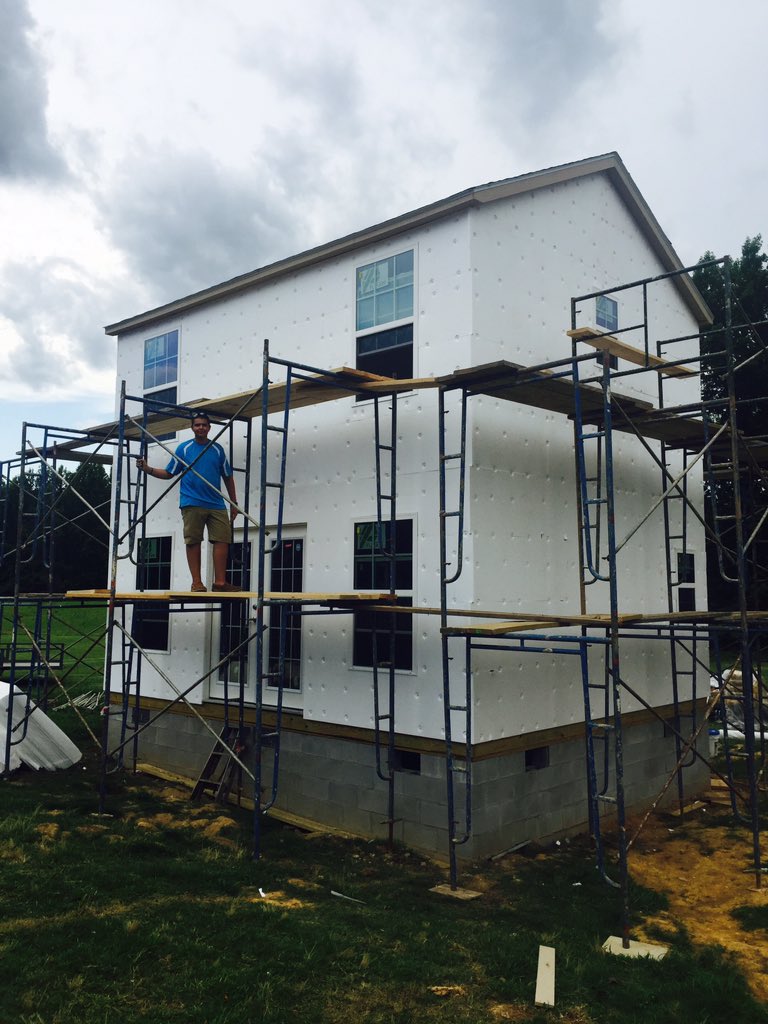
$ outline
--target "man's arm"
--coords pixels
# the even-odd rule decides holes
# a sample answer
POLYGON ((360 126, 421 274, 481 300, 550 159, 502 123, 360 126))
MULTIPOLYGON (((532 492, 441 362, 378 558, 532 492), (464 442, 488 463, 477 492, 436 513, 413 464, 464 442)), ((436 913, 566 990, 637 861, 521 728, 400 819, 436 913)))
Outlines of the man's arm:
POLYGON ((172 479, 172 475, 167 470, 150 466, 146 459, 139 457, 136 460, 136 464, 139 470, 141 470, 148 475, 160 479, 168 480, 172 479))
POLYGON ((223 478, 225 487, 226 489, 231 503, 230 508, 230 517, 233 522, 239 511, 234 507, 237 502, 236 488, 233 476, 223 478))

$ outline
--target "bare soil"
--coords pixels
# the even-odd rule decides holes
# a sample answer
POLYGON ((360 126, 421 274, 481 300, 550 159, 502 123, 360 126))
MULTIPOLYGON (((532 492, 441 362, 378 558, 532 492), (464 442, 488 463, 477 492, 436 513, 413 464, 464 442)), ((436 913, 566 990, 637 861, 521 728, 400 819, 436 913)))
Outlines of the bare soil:
MULTIPOLYGON (((764 930, 744 930, 732 912, 737 907, 768 905, 768 876, 763 877, 761 889, 756 888, 751 831, 744 826, 734 827, 730 814, 730 803, 726 790, 713 789, 700 806, 681 817, 661 814, 649 818, 629 853, 629 869, 633 878, 646 887, 667 894, 669 910, 647 920, 633 937, 659 944, 667 934, 671 941, 681 925, 696 944, 720 946, 732 953, 745 975, 756 998, 768 1003, 768 933, 764 930)), ((639 820, 630 822, 629 833, 630 838, 639 824, 639 820)))

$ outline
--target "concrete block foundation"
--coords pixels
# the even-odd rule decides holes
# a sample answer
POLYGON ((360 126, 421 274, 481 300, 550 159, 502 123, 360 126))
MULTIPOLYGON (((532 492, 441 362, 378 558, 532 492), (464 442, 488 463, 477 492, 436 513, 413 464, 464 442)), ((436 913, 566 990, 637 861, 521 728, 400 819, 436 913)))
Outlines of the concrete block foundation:
MULTIPOLYGON (((523 749, 488 757, 478 747, 472 769, 472 836, 456 850, 463 861, 487 857, 528 841, 547 841, 585 831, 588 823, 584 740, 580 737, 540 747, 535 735, 528 738, 537 756, 527 758, 523 749)), ((333 735, 310 734, 285 728, 281 736, 280 771, 276 808, 310 820, 365 836, 385 838, 387 834, 387 784, 377 776, 373 742, 333 735)), ((395 773, 395 838, 407 846, 445 858, 448 845, 445 760, 439 754, 421 752, 414 769, 395 773)), ((643 809, 657 798, 675 763, 674 740, 658 721, 625 724, 625 791, 628 809, 643 809)), ((143 732, 140 739, 139 760, 192 779, 197 778, 213 746, 213 737, 194 716, 169 712, 143 732)), ((686 794, 690 799, 709 784, 708 767, 698 760, 684 772, 686 794)), ((463 824, 466 788, 460 781, 455 788, 456 819, 463 824)), ((264 793, 271 791, 272 752, 267 748, 264 757, 264 793)), ((667 803, 677 798, 677 784, 671 785, 664 796, 667 803)), ((209 723, 217 735, 221 724, 212 716, 209 723)), ((602 756, 597 756, 598 779, 602 778, 602 756)), ((610 777, 607 793, 615 792, 614 779, 610 777)))

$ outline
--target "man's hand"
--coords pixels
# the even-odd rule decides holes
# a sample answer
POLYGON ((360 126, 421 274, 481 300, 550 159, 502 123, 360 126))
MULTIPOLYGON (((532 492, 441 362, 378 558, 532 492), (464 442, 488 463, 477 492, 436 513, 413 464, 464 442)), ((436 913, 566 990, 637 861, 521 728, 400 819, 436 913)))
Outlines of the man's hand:
POLYGON ((235 523, 234 522, 238 514, 238 510, 234 506, 230 506, 230 515, 231 523, 235 523))
POLYGON ((147 461, 142 457, 140 456, 136 458, 136 465, 138 469, 148 473, 149 467, 147 461))

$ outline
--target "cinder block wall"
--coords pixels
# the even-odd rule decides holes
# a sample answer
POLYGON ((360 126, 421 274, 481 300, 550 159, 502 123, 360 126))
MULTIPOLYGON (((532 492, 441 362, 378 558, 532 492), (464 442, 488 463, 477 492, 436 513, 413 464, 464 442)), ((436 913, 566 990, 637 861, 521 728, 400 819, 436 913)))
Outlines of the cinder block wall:
MULTIPOLYGON (((473 826, 471 840, 457 849, 461 859, 470 860, 495 854, 530 840, 545 841, 587 830, 587 812, 584 744, 581 738, 549 745, 543 760, 549 760, 545 767, 527 768, 524 750, 478 760, 473 765, 472 800, 473 826)), ((386 837, 387 785, 377 776, 374 746, 368 742, 284 730, 281 739, 279 789, 275 807, 309 819, 365 836, 386 837)), ((429 854, 446 856, 447 846, 445 761, 441 756, 422 753, 419 772, 399 771, 395 779, 395 836, 398 841, 429 854)), ((625 790, 628 808, 641 809, 655 800, 675 765, 674 739, 664 735, 661 722, 624 725, 625 790)), ((139 760, 190 778, 197 778, 213 746, 213 737, 194 716, 168 713, 141 734, 139 760)), ((685 772, 685 792, 690 798, 708 785, 709 771, 699 760, 685 772)), ((264 792, 271 786, 271 751, 264 751, 264 792)), ((456 818, 463 823, 464 785, 456 788, 456 818)), ((665 794, 665 803, 676 799, 677 787, 674 783, 665 794)), ((598 777, 603 762, 598 752, 598 777)), ((217 734, 221 723, 211 722, 217 734)), ((607 793, 614 793, 612 777, 607 793)))

